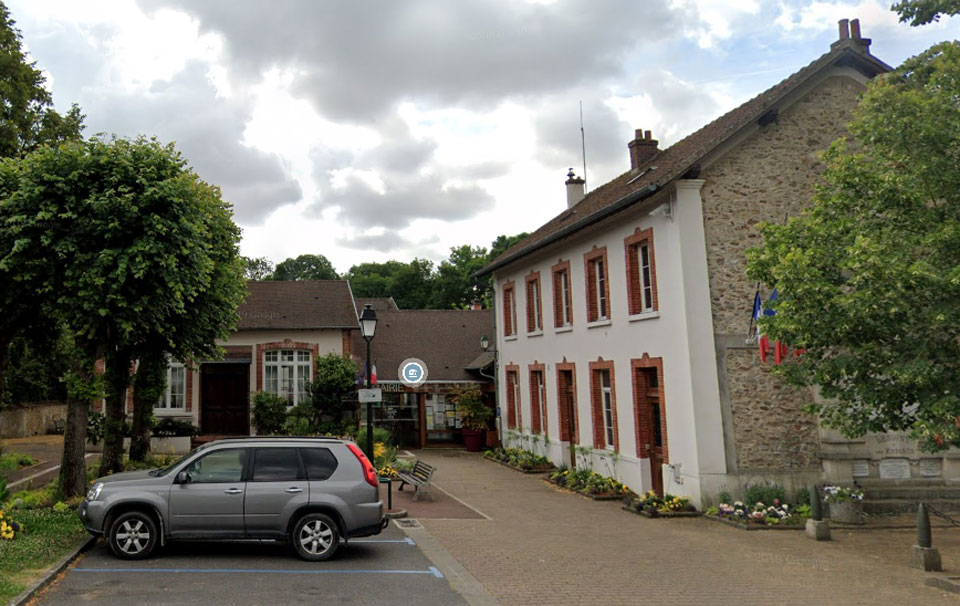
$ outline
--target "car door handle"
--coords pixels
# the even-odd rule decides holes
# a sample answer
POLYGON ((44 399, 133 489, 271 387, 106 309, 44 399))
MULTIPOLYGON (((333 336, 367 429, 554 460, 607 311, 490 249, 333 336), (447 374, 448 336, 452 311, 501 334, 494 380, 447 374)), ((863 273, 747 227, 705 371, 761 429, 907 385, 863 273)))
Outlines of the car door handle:
POLYGON ((301 488, 297 487, 290 487, 285 490, 285 492, 290 493, 299 493, 303 491, 301 488))
POLYGON ((226 494, 240 494, 244 491, 243 490, 239 488, 230 488, 226 490, 225 491, 226 494))

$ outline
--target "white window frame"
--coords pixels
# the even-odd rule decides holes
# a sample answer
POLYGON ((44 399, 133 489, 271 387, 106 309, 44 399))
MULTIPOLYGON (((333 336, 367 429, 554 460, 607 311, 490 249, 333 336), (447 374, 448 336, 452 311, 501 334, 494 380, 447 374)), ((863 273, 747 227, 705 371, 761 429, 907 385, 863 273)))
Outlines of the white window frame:
POLYGON ((650 249, 649 242, 645 241, 636 246, 637 264, 639 274, 638 278, 641 309, 641 314, 654 311, 653 300, 653 281, 652 274, 653 268, 650 262, 650 249), (644 253, 646 253, 646 263, 644 263, 644 253))
POLYGON ((531 280, 532 307, 532 311, 534 319, 534 332, 542 332, 543 328, 542 323, 540 288, 540 283, 539 279, 531 280))
POLYGON ((186 413, 186 396, 187 370, 184 364, 173 360, 169 360, 166 372, 166 386, 164 394, 160 400, 154 405, 154 413, 158 415, 174 415, 186 413), (173 381, 176 374, 181 377, 179 384, 179 393, 174 393, 173 381), (175 402, 179 398, 179 405, 175 402))
POLYGON ((561 276, 560 282, 561 290, 562 322, 562 326, 568 326, 572 325, 572 311, 570 287, 570 279, 568 270, 564 270, 560 272, 561 276))
POLYGON ((535 371, 537 377, 538 385, 539 415, 540 419, 540 429, 543 434, 547 434, 546 401, 546 397, 544 375, 544 371, 539 371, 535 371))
POLYGON ((612 391, 610 383, 610 372, 606 369, 600 369, 601 394, 602 400, 601 402, 604 425, 605 448, 612 451, 615 447, 614 441, 613 410, 612 391))
POLYGON ((263 352, 263 379, 264 391, 278 395, 286 399, 290 408, 305 402, 309 395, 305 387, 312 379, 312 369, 313 363, 311 351, 302 349, 271 349, 263 352), (275 373, 271 372, 275 368, 275 373))
POLYGON ((520 374, 521 373, 512 371, 514 376, 513 384, 514 398, 514 402, 516 413, 516 428, 521 431, 523 427, 522 420, 522 408, 521 397, 520 374))
POLYGON ((604 258, 602 256, 592 260, 594 274, 594 284, 596 293, 597 315, 596 321, 601 321, 609 319, 609 301, 607 301, 605 286, 604 258))

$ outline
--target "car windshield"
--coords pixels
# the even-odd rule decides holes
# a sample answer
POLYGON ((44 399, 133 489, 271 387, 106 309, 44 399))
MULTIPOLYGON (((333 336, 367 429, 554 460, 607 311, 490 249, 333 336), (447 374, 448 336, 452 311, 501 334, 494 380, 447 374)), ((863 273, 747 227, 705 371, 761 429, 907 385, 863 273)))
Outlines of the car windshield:
POLYGON ((178 459, 173 463, 165 468, 159 469, 161 468, 155 469, 150 472, 150 475, 155 476, 165 476, 171 472, 183 462, 190 457, 208 447, 210 444, 204 444, 192 450, 178 459))

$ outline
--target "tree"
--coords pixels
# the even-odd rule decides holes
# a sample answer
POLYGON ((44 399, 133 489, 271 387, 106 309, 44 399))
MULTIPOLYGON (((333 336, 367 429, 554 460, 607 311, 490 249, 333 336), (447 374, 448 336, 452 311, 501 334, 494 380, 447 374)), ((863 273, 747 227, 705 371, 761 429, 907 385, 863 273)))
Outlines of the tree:
POLYGON ((839 140, 825 154, 825 184, 817 190, 812 208, 784 225, 762 225, 763 245, 748 252, 748 275, 779 290, 775 316, 764 318, 760 326, 772 338, 806 350, 798 362, 777 367, 790 384, 819 386, 822 399, 808 408, 826 424, 854 437, 869 431, 910 430, 925 448, 934 450, 960 444, 960 107, 960 43, 942 43, 911 59, 893 73, 875 78, 868 86, 849 127, 853 142, 839 140))
POLYGON ((333 353, 317 358, 315 366, 315 378, 309 388, 311 399, 306 405, 301 405, 294 414, 306 417, 315 431, 321 430, 325 424, 329 424, 338 432, 344 429, 344 413, 355 408, 353 402, 345 405, 344 397, 357 388, 357 365, 347 356, 333 353))
POLYGON ((435 277, 433 307, 439 309, 468 309, 475 299, 481 301, 489 282, 489 278, 478 278, 473 276, 488 263, 488 254, 485 248, 464 245, 457 247, 452 247, 450 257, 439 265, 435 277))
POLYGON ((273 263, 266 257, 260 257, 254 258, 242 257, 245 265, 244 277, 248 280, 258 281, 265 280, 270 280, 274 271, 273 263))
POLYGON ((416 258, 410 262, 388 261, 384 263, 365 263, 351 267, 344 277, 349 281, 355 297, 393 297, 400 309, 430 309, 433 297, 433 264, 429 260, 416 258))
POLYGON ((340 278, 331 263, 324 255, 303 254, 295 258, 289 258, 277 265, 270 279, 280 281, 319 280, 335 280, 340 278))
MULTIPOLYGON (((11 291, 35 294, 45 316, 55 318, 69 333, 75 360, 69 406, 87 408, 80 398, 96 393, 91 364, 109 354, 116 374, 131 367, 117 352, 127 349, 130 358, 158 347, 175 356, 217 354, 216 337, 225 337, 236 321, 236 308, 244 295, 243 266, 238 253, 239 229, 232 221, 230 207, 220 197, 220 190, 199 180, 173 147, 140 137, 136 140, 99 139, 40 149, 19 160, 0 162, 0 268, 9 278, 11 291)), ((67 444, 75 444, 79 424, 68 423, 64 457, 67 479, 62 486, 69 496, 84 491, 83 452, 67 451, 67 444)), ((120 462, 108 459, 117 449, 108 446, 122 437, 114 431, 105 436, 104 469, 117 468, 120 462)))
POLYGON ((899 14, 901 22, 910 22, 911 26, 925 25, 938 20, 942 14, 950 16, 960 14, 960 0, 902 0, 890 8, 899 14))

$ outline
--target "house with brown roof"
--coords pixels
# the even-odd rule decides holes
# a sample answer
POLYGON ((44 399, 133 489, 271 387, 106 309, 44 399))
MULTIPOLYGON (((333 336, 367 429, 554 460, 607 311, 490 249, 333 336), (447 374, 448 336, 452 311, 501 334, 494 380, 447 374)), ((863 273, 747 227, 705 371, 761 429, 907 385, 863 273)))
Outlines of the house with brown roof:
POLYGON ((759 244, 758 221, 779 222, 808 205, 823 167, 817 154, 842 134, 866 82, 892 68, 869 53, 870 40, 862 37, 858 21, 840 21, 840 35, 829 51, 791 76, 664 150, 649 131, 639 131, 628 145, 630 170, 585 195, 583 180, 567 174, 567 207, 480 272, 493 275, 496 301, 499 396, 505 440, 541 450, 557 463, 573 461, 619 479, 638 492, 653 490, 690 496, 695 503, 724 489, 737 495, 747 483, 772 480, 796 489, 813 480, 851 481, 855 475, 876 477, 880 456, 823 429, 801 409, 815 394, 782 385, 763 365, 747 337, 755 286, 744 273, 746 248, 759 244))
POLYGON ((169 366, 166 396, 154 408, 155 417, 173 417, 189 420, 205 434, 246 435, 251 433, 251 392, 266 391, 286 397, 292 406, 307 398, 307 384, 312 381, 316 358, 332 352, 349 354, 352 341, 351 332, 359 332, 354 299, 347 280, 325 280, 321 281, 280 281, 248 282, 248 295, 238 309, 239 320, 237 329, 222 345, 226 356, 221 360, 198 361, 189 366, 174 360, 169 366))

